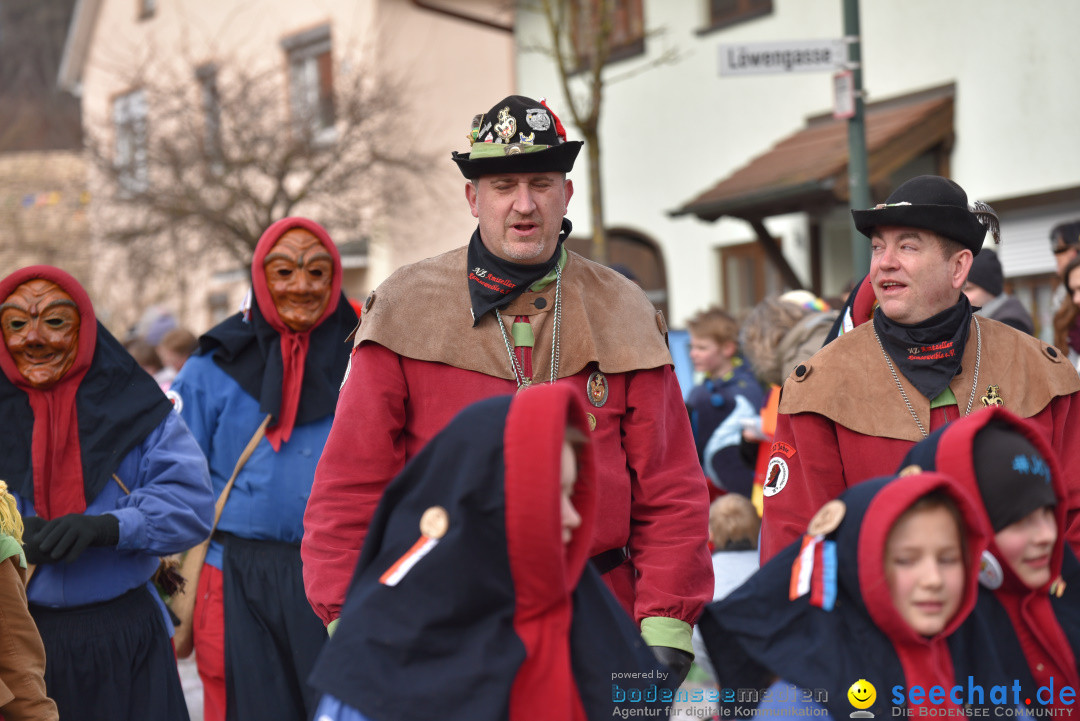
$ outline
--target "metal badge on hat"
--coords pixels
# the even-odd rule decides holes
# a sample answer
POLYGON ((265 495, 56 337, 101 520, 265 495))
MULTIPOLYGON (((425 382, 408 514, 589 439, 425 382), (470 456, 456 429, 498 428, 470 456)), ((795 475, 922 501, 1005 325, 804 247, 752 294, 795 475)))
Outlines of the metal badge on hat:
POLYGON ((499 110, 498 117, 498 121, 494 126, 495 131, 503 143, 508 142, 511 137, 517 132, 517 124, 515 118, 511 115, 509 105, 499 110))
POLYGON ((526 110, 526 122, 529 127, 536 131, 547 131, 551 126, 551 120, 545 108, 533 108, 526 110))

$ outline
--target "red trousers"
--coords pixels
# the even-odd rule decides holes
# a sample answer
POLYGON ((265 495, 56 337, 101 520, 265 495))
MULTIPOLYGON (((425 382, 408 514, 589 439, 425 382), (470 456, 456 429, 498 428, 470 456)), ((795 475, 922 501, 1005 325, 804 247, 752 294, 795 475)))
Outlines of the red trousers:
POLYGON ((223 574, 219 569, 206 563, 200 574, 194 611, 193 632, 193 642, 198 670, 204 688, 204 721, 226 721, 226 707, 225 650, 223 574))

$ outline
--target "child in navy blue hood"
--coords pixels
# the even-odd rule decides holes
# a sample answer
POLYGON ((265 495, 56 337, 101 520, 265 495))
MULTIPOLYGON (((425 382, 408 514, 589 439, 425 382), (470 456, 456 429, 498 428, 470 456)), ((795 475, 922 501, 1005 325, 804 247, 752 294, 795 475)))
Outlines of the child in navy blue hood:
POLYGON ((1031 707, 1052 707, 1061 715, 1069 715, 1076 704, 1059 693, 1065 686, 1075 690, 1080 684, 1076 655, 1080 645, 1080 564, 1066 541, 1066 487, 1055 455, 1033 424, 1000 407, 993 406, 952 422, 915 446, 904 460, 906 465, 946 473, 982 500, 982 512, 995 533, 981 563, 979 597, 973 616, 972 645, 1000 657, 1010 677, 1018 680, 1031 707))
POLYGON ((971 495, 940 473, 920 473, 905 477, 881 478, 861 483, 824 505, 811 520, 804 538, 781 551, 745 584, 722 601, 709 605, 698 623, 721 684, 721 715, 747 715, 751 706, 775 715, 860 716, 892 717, 898 706, 916 716, 930 703, 937 715, 957 714, 968 701, 947 695, 935 703, 924 694, 935 687, 948 689, 972 676, 988 686, 1004 680, 1000 668, 983 663, 978 653, 955 649, 951 638, 975 606, 977 561, 987 542, 987 531, 971 495))
POLYGON ((466 408, 414 458, 387 488, 366 538, 337 629, 319 659, 309 682, 325 694, 315 718, 333 721, 489 721, 610 719, 620 703, 661 711, 672 698, 663 681, 668 677, 587 560, 596 507, 593 462, 584 412, 570 386, 556 383, 482 401, 466 408), (638 677, 614 693, 613 678, 638 677))

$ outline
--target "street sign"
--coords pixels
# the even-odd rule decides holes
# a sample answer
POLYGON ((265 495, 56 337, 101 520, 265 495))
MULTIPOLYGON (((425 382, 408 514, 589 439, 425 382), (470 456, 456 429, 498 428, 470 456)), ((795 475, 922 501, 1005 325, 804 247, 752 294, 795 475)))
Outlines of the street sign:
POLYGON ((813 40, 727 45, 720 45, 720 75, 779 74, 802 72, 836 71, 843 68, 847 61, 847 45, 843 39, 813 40))

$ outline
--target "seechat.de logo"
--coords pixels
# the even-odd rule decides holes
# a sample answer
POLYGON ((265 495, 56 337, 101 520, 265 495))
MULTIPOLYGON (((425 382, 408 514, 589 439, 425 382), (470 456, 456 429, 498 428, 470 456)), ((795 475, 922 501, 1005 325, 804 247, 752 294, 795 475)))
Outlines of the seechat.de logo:
POLYGON ((873 705, 876 700, 876 689, 870 682, 865 679, 859 679, 849 687, 847 695, 849 701, 856 710, 850 714, 850 718, 876 718, 872 712, 865 710, 873 705))

